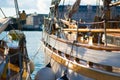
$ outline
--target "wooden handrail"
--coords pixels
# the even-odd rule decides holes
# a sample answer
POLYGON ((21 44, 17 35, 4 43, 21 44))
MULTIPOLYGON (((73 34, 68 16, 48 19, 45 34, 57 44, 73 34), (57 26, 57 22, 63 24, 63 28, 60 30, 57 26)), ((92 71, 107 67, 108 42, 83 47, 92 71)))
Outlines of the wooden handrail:
MULTIPOLYGON (((83 29, 78 29, 78 32, 87 32, 100 33, 104 33, 104 29, 90 29, 87 28, 83 29)), ((109 33, 120 33, 120 29, 106 29, 106 32, 109 33)), ((77 32, 77 29, 63 29, 63 31, 66 31, 77 32)))
MULTIPOLYGON (((100 50, 113 51, 120 51, 120 47, 110 46, 96 45, 90 45, 83 43, 78 43, 73 45, 84 47, 89 49, 100 50)), ((50 35, 50 38, 52 38, 57 40, 63 43, 70 44, 72 45, 72 42, 58 38, 57 39, 54 35, 50 35)))
POLYGON ((118 1, 116 2, 112 3, 108 6, 115 6, 120 5, 120 1, 118 1))

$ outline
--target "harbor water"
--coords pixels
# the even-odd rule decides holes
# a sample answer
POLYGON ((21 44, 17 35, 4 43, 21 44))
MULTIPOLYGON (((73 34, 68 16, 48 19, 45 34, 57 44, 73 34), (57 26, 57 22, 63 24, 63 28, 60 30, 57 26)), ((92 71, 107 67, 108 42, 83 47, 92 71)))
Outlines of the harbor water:
POLYGON ((44 54, 43 54, 41 42, 40 43, 42 36, 42 32, 40 31, 25 31, 24 34, 25 32, 27 42, 27 46, 28 54, 31 59, 34 63, 35 67, 35 69, 31 76, 32 78, 33 80, 38 70, 42 68, 44 65, 44 54))
MULTIPOLYGON (((43 54, 41 42, 40 43, 42 36, 42 32, 40 31, 24 31, 24 33, 26 36, 27 45, 26 43, 27 47, 28 53, 30 59, 34 62, 35 68, 35 69, 31 76, 32 78, 32 80, 34 80, 35 74, 36 76, 37 71, 43 67, 44 67, 44 54, 43 54)), ((6 38, 5 37, 5 35, 6 37, 8 32, 2 32, 0 35, 0 39, 6 38)))

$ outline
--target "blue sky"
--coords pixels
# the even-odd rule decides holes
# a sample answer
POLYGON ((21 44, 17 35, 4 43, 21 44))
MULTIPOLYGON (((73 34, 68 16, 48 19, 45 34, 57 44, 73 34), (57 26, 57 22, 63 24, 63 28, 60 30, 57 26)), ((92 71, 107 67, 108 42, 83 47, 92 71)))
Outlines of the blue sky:
MULTIPOLYGON (((49 12, 49 8, 51 0, 18 0, 18 4, 19 4, 20 11, 25 10, 27 14, 36 12, 38 13, 45 14, 43 13, 48 13, 49 12)), ((0 8, 2 8, 7 17, 8 16, 15 16, 15 15, 14 0, 0 0, 0 8)), ((81 0, 81 4, 85 4, 85 5, 89 4, 94 5, 96 4, 96 0, 81 0)), ((72 4, 76 1, 74 0, 65 0, 65 3, 68 4, 72 4)), ((2 13, 0 11, 0 17, 3 17, 2 13)), ((63 0, 61 0, 61 5, 63 2, 63 0)))

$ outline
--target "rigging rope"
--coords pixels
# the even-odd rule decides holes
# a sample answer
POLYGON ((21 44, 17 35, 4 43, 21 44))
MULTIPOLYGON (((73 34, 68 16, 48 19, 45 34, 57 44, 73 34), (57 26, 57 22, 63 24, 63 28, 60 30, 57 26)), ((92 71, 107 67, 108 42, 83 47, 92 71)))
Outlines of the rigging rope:
POLYGON ((1 7, 0 9, 4 17, 6 18, 6 16, 1 7))
POLYGON ((96 8, 97 6, 96 15, 99 16, 100 16, 100 0, 96 0, 96 8))
POLYGON ((64 14, 65 3, 64 5, 65 1, 66 0, 63 0, 63 4, 62 11, 63 13, 61 13, 60 17, 61 19, 63 14, 64 14))
POLYGON ((32 60, 34 60, 38 54, 41 49, 41 45, 35 53, 35 56, 34 54, 32 60))
MULTIPOLYGON (((66 66, 66 68, 64 72, 64 75, 67 75, 69 66, 70 60, 71 57, 73 52, 74 46, 74 45, 76 42, 76 40, 74 40, 72 44, 72 45, 69 57, 68 58, 68 62, 66 66)), ((67 51, 66 50, 66 52, 67 52, 67 51)))
MULTIPOLYGON (((56 44, 58 36, 57 37, 55 40, 55 42, 53 48, 56 46, 56 44)), ((52 55, 50 58, 50 63, 52 59, 52 55)), ((53 54, 54 50, 55 49, 53 49, 51 55, 53 54)))

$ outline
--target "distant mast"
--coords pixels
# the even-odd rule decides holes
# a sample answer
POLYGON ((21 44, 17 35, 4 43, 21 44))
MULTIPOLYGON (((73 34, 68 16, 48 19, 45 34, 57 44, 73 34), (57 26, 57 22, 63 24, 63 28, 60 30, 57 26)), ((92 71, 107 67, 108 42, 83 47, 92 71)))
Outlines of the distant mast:
POLYGON ((14 0, 15 5, 15 9, 17 18, 19 18, 19 12, 18 1, 16 0, 14 0))

